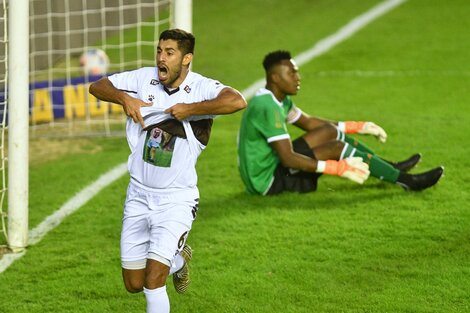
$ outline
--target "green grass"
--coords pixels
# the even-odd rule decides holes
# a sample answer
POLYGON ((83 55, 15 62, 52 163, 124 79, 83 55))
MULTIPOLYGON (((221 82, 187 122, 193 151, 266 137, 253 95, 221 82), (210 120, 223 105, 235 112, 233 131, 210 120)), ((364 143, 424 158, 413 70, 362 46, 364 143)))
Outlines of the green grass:
MULTIPOLYGON (((177 295, 168 280, 168 290, 173 312, 455 312, 470 312, 470 229, 468 157, 465 137, 470 131, 468 51, 470 5, 467 0, 439 1, 411 0, 370 25, 326 54, 301 68, 302 89, 294 101, 307 112, 333 119, 364 119, 374 121, 385 128, 390 138, 384 146, 369 137, 363 141, 389 160, 404 158, 415 152, 422 152, 424 157, 416 172, 443 164, 447 173, 438 186, 420 193, 408 193, 395 186, 370 179, 362 186, 334 177, 321 177, 318 192, 304 195, 284 194, 273 197, 248 196, 237 173, 236 136, 241 113, 216 119, 209 146, 197 162, 201 197, 200 209, 189 238, 195 254, 191 263, 192 284, 187 294, 177 295)), ((0 312, 144 312, 146 303, 142 294, 132 295, 126 292, 121 281, 119 251, 120 224, 128 176, 111 185, 52 231, 0 276, 0 312)), ((269 50, 283 48, 297 55, 379 1, 250 1, 233 0, 215 5, 209 1, 195 2, 194 29, 197 39, 194 70, 218 79, 239 89, 262 77, 261 59, 269 50)), ((31 229, 77 192, 107 170, 127 159, 128 150, 124 138, 91 140, 89 149, 97 152, 66 154, 60 159, 31 166, 30 187, 31 229)))

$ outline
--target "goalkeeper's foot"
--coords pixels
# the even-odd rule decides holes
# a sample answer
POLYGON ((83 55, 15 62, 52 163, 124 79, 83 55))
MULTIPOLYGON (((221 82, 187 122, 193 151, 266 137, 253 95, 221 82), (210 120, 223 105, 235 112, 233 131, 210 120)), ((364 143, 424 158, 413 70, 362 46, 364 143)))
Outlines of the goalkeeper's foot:
POLYGON ((190 246, 189 245, 185 245, 180 253, 181 255, 184 259, 184 264, 182 268, 178 271, 173 274, 173 282, 176 292, 181 293, 185 293, 190 283, 189 268, 188 264, 192 257, 192 250, 190 246))
POLYGON ((418 191, 423 190, 432 186, 436 184, 444 173, 444 167, 441 166, 426 172, 419 174, 413 174, 401 173, 396 183, 401 186, 406 190, 411 191, 418 191))
POLYGON ((399 170, 403 172, 407 172, 413 168, 420 162, 422 155, 419 153, 413 155, 407 159, 399 162, 391 162, 392 166, 399 170))

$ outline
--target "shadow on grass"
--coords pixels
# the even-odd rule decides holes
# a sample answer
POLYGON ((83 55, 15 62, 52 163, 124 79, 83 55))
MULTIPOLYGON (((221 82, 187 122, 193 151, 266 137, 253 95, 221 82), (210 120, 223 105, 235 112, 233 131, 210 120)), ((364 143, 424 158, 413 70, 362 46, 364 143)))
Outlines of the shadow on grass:
POLYGON ((384 183, 379 182, 365 186, 347 184, 335 184, 335 189, 324 186, 320 187, 316 192, 302 193, 294 193, 288 192, 272 196, 250 195, 243 191, 223 193, 217 191, 207 192, 201 191, 201 206, 203 210, 205 218, 225 216, 233 214, 238 214, 242 212, 263 211, 268 211, 273 209, 290 210, 324 210, 347 209, 354 209, 358 207, 368 206, 385 202, 392 202, 397 199, 412 196, 412 193, 404 192, 400 187, 384 183))

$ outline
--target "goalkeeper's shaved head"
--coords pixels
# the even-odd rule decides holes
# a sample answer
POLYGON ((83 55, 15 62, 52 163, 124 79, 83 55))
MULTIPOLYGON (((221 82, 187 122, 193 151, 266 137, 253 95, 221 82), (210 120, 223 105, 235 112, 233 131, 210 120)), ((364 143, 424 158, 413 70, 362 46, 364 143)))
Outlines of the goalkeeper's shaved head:
POLYGON ((299 69, 289 51, 283 50, 279 50, 268 53, 263 60, 263 66, 265 70, 266 78, 266 89, 270 90, 279 101, 282 101, 286 95, 296 95, 300 87, 300 78, 299 69))
POLYGON ((280 65, 282 61, 292 59, 291 55, 289 51, 279 50, 270 53, 266 55, 263 61, 263 66, 267 74, 275 65, 280 65))

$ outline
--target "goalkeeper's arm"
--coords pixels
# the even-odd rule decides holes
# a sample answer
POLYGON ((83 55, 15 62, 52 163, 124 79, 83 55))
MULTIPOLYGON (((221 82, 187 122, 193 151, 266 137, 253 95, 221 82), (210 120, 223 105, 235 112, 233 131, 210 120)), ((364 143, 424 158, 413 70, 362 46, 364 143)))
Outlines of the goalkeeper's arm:
POLYGON ((306 172, 314 172, 343 177, 351 180, 357 183, 361 184, 368 178, 370 173, 369 171, 368 164, 364 163, 361 158, 358 157, 350 158, 338 161, 334 160, 321 161, 313 159, 293 151, 292 144, 289 138, 277 141, 271 142, 271 145, 277 153, 283 166, 288 168, 295 169, 306 172))

